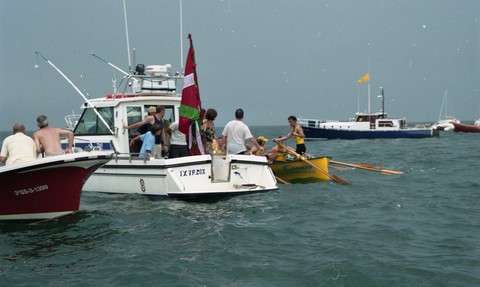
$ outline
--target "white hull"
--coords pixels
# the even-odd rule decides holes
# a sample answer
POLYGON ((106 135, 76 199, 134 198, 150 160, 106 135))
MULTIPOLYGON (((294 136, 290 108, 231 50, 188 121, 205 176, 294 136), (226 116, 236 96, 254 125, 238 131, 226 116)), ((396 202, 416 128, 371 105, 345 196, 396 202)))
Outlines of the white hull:
POLYGON ((129 193, 156 196, 173 196, 182 197, 186 196, 236 194, 266 191, 278 189, 273 173, 267 165, 266 159, 262 157, 243 155, 216 155, 212 158, 209 154, 201 156, 194 156, 172 159, 158 159, 144 160, 138 158, 134 159, 119 156, 96 171, 85 184, 84 190, 96 192, 115 193, 129 193))

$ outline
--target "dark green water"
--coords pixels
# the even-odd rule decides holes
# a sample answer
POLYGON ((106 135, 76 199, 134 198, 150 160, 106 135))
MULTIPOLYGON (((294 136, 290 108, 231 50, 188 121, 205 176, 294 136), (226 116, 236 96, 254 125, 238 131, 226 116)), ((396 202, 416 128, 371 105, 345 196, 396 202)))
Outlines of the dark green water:
MULTIPOLYGON (((387 175, 361 170, 330 170, 334 174, 350 182, 351 186, 329 183, 281 185, 278 191, 233 197, 211 202, 189 202, 172 199, 153 201, 139 195, 105 195, 85 192, 82 196, 81 211, 67 218, 36 224, 0 223, 0 281, 2 286, 304 286, 480 286, 480 134, 441 133, 440 138, 408 140, 307 141, 307 152, 317 155, 328 155, 339 162, 384 164, 387 169, 403 171, 403 175, 387 175)), ((288 133, 289 127, 252 127, 255 136, 263 135, 269 138, 288 133)))

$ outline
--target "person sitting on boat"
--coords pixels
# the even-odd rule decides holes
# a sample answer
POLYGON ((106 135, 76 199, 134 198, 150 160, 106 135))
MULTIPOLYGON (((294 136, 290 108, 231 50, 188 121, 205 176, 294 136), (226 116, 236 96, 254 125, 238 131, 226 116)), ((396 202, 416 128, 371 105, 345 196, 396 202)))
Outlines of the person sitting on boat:
POLYGON ((66 153, 71 153, 73 145, 74 139, 74 135, 72 131, 53 127, 49 126, 48 119, 46 115, 41 115, 37 117, 37 124, 40 129, 33 134, 33 140, 35 141, 36 147, 38 153, 44 153, 44 156, 49 156, 60 155, 66 153), (68 140, 67 149, 64 151, 61 146, 61 137, 66 137, 68 140))
POLYGON ((304 142, 305 136, 305 135, 301 126, 297 124, 297 118, 293 115, 287 118, 290 125, 293 129, 292 130, 288 135, 284 136, 279 139, 275 139, 272 141, 279 140, 286 140, 292 137, 294 137, 296 144, 296 153, 302 155, 306 152, 306 147, 304 142))
POLYGON ((0 154, 0 161, 6 165, 21 163, 31 161, 36 159, 36 146, 34 140, 30 137, 25 134, 25 127, 23 124, 15 123, 13 126, 13 134, 7 137, 3 142, 0 154))
MULTIPOLYGON (((155 140, 155 144, 153 152, 153 156, 156 158, 162 158, 162 150, 164 153, 168 152, 168 148, 166 138, 165 127, 163 118, 165 113, 165 108, 162 104, 155 107, 155 114, 149 115, 143 120, 139 122, 129 125, 124 125, 124 128, 127 129, 136 128, 146 126, 143 130, 139 131, 143 134, 150 131, 154 123, 160 126, 160 133, 156 136, 155 140)), ((148 110, 149 114, 153 110, 151 106, 148 110)))
POLYGON ((235 112, 236 119, 228 122, 224 129, 222 133, 222 150, 226 150, 230 154, 246 154, 247 150, 245 146, 245 141, 248 140, 256 147, 260 150, 261 148, 260 146, 252 135, 247 125, 243 122, 244 114, 243 109, 237 109, 235 112))
POLYGON ((278 144, 272 148, 270 152, 266 155, 267 159, 270 164, 274 162, 285 162, 287 161, 287 157, 288 151, 285 146, 284 142, 286 142, 280 137, 272 140, 278 144))
POLYGON ((248 145, 247 148, 250 152, 252 154, 259 156, 265 156, 267 152, 266 151, 265 143, 269 140, 263 136, 259 136, 257 139, 257 143, 260 145, 261 149, 257 149, 255 146, 250 148, 248 145))
POLYGON ((161 131, 161 127, 157 124, 153 124, 151 128, 151 131, 149 131, 141 135, 134 137, 130 142, 131 147, 135 142, 135 141, 140 140, 143 142, 139 155, 142 158, 149 158, 153 156, 153 152, 155 144, 155 140, 156 136, 160 135, 161 131))
POLYGON ((178 129, 178 122, 173 122, 169 127, 166 132, 170 135, 170 139, 169 158, 174 158, 188 156, 190 155, 188 148, 186 139, 186 135, 183 133, 178 129))

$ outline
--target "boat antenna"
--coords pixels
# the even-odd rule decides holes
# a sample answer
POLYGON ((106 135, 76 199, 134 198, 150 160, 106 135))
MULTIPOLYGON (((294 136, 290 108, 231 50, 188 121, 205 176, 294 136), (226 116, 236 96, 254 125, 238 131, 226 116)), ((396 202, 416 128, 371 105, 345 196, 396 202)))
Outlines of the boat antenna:
POLYGON ((92 56, 100 60, 117 70, 122 73, 126 76, 130 76, 130 74, 113 64, 103 59, 97 55, 93 53, 91 53, 92 56))
POLYGON ((126 6, 126 2, 127 1, 123 0, 124 12, 125 31, 126 35, 127 49, 128 57, 129 71, 132 72, 132 68, 130 52, 129 38, 128 27, 127 17, 126 6))
POLYGON ((95 106, 94 107, 91 103, 75 84, 59 69, 49 60, 43 56, 40 52, 36 51, 35 53, 42 58, 54 68, 71 86, 82 96, 85 101, 94 111, 99 118, 111 133, 114 134, 114 132, 112 131, 107 123, 104 118, 100 115, 95 106))
POLYGON ((180 59, 181 67, 181 71, 185 70, 184 69, 183 62, 184 64, 183 55, 183 9, 182 0, 179 0, 180 7, 179 11, 180 9, 180 55, 181 61, 180 59))

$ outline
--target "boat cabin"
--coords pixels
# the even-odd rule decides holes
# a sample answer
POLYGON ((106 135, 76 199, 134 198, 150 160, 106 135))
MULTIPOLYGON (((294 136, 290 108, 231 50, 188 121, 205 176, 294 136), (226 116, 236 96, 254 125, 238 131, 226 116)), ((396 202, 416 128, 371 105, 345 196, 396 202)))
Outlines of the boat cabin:
POLYGON ((130 125, 142 121, 148 114, 148 107, 161 105, 165 106, 164 122, 166 126, 179 119, 179 108, 182 96, 176 93, 176 80, 181 79, 178 75, 170 75, 170 65, 157 65, 149 66, 137 65, 135 74, 124 78, 114 94, 109 94, 104 97, 90 100, 82 106, 83 112, 77 121, 74 129, 75 141, 75 147, 90 150, 101 150, 110 149, 120 153, 139 152, 139 146, 132 149, 129 144, 131 138, 136 136, 137 132, 142 133, 142 130, 132 129, 124 129, 123 125, 130 125))

